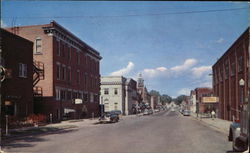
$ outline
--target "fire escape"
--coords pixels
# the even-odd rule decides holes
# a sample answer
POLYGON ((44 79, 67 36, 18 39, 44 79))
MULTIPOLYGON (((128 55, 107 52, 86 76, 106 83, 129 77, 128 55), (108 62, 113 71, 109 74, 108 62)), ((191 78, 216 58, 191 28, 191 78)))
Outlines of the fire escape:
POLYGON ((33 95, 34 101, 35 103, 40 102, 42 102, 43 98, 43 91, 41 86, 37 86, 37 84, 40 80, 44 80, 44 63, 37 61, 33 61, 33 95))

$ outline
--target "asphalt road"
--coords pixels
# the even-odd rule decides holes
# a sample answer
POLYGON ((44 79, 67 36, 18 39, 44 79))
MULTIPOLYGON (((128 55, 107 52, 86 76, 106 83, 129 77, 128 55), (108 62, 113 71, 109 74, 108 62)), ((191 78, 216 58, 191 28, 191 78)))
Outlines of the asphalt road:
POLYGON ((133 153, 222 153, 231 152, 231 143, 227 141, 227 135, 214 130, 200 123, 191 117, 187 117, 180 115, 178 112, 167 111, 147 116, 140 116, 123 117, 120 122, 113 124, 92 124, 88 126, 81 126, 70 130, 47 134, 44 135, 28 136, 15 141, 12 141, 6 144, 3 149, 8 152, 19 152, 64 153, 133 153))

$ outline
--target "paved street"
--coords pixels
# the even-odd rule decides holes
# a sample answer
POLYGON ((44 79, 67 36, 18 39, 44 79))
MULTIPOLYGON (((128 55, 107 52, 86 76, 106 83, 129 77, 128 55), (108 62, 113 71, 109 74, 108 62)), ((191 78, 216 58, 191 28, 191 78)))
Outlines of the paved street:
POLYGON ((31 137, 25 137, 15 141, 10 141, 4 148, 5 151, 12 152, 45 152, 62 153, 66 152, 71 153, 75 153, 80 152, 85 153, 89 152, 94 153, 106 153, 110 152, 117 153, 121 152, 124 153, 156 153, 160 152, 175 153, 220 153, 231 152, 231 144, 227 140, 227 135, 217 131, 199 122, 190 116, 190 117, 181 116, 178 112, 166 111, 148 116, 133 116, 123 117, 120 122, 113 124, 92 124, 85 126, 78 123, 78 127, 63 131, 42 135, 38 135, 31 137))

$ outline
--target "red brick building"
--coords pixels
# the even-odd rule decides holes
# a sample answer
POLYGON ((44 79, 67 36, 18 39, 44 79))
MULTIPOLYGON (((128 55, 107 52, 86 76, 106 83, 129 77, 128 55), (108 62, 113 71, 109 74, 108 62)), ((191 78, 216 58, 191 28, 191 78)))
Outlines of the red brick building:
POLYGON ((220 58, 213 66, 213 88, 215 96, 219 96, 219 115, 222 119, 229 120, 233 121, 233 116, 239 120, 239 113, 242 109, 241 107, 243 103, 247 103, 248 75, 248 69, 249 65, 248 61, 249 57, 248 50, 249 52, 249 27, 230 47, 220 58), (245 82, 243 86, 239 86, 239 82, 242 78, 245 82))
POLYGON ((35 111, 38 113, 42 113, 48 116, 52 114, 53 120, 61 120, 63 116, 69 118, 80 118, 94 115, 98 115, 99 109, 99 99, 100 81, 99 62, 101 59, 100 53, 95 50, 63 27, 54 21, 53 21, 48 24, 17 27, 7 28, 7 30, 23 37, 33 42, 34 42, 33 52, 34 56, 34 60, 40 61, 44 63, 44 80, 41 80, 36 86, 42 96, 42 100, 36 100, 35 103, 36 107, 35 111))
POLYGON ((217 104, 214 104, 204 103, 203 100, 204 97, 211 97, 213 96, 213 92, 212 88, 196 88, 194 91, 194 93, 196 97, 196 109, 197 113, 209 113, 213 110, 216 110, 217 108, 217 104))
POLYGON ((32 85, 33 79, 33 53, 32 55, 33 49, 33 44, 32 42, 21 37, 13 34, 5 30, 0 29, 1 35, 2 40, 1 41, 2 58, 1 63, 4 68, 11 72, 11 75, 5 78, 1 85, 1 98, 3 107, 3 111, 1 115, 6 115, 7 111, 9 115, 18 117, 23 118, 33 113, 33 83, 32 85))

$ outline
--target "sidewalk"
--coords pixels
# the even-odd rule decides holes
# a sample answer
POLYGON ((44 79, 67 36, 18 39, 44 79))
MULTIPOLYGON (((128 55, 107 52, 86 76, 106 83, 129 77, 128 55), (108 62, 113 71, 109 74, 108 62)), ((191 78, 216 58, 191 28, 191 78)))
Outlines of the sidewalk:
POLYGON ((224 120, 217 118, 211 119, 213 118, 203 117, 197 117, 197 114, 193 113, 191 113, 191 116, 198 121, 207 125, 207 126, 211 127, 216 130, 228 135, 229 134, 229 130, 230 124, 233 122, 225 120, 224 120))

